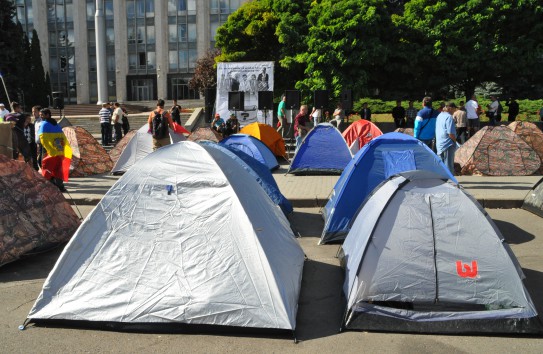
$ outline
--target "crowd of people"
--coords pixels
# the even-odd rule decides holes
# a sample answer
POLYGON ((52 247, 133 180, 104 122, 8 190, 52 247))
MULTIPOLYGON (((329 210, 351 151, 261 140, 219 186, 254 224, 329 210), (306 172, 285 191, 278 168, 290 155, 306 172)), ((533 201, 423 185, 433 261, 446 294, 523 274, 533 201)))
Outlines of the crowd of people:
POLYGON ((126 108, 118 102, 113 103, 107 102, 102 104, 102 107, 98 113, 101 127, 101 142, 104 147, 114 145, 120 141, 124 135, 126 135, 130 129, 130 125, 128 119, 128 112, 126 108))

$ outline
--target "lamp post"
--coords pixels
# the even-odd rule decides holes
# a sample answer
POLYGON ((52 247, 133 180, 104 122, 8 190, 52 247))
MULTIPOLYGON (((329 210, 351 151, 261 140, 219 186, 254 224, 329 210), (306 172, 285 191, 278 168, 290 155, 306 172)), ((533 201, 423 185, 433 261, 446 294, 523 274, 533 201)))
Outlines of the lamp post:
POLYGON ((105 36, 106 32, 105 25, 105 18, 103 4, 103 0, 96 0, 95 26, 96 44, 96 57, 98 101, 97 104, 100 105, 108 101, 108 85, 107 78, 106 55, 106 40, 105 36))

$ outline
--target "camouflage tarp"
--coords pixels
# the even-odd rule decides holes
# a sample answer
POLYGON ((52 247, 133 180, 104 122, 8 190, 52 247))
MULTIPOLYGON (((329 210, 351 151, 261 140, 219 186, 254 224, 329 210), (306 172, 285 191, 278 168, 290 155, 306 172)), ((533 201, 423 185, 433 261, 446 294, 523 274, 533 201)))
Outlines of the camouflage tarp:
POLYGON ((398 128, 393 131, 403 133, 412 136, 414 136, 414 132, 413 128, 398 128))
POLYGON ((9 157, 13 157, 12 129, 11 123, 7 122, 0 122, 0 154, 9 157))
POLYGON ((114 165, 116 164, 121 154, 127 145, 133 137, 137 132, 137 130, 130 130, 115 146, 114 148, 110 150, 109 155, 114 165))
POLYGON ((91 134, 82 127, 71 126, 63 128, 63 131, 67 138, 72 149, 73 153, 70 169, 70 176, 77 177, 106 173, 110 172, 113 166, 113 162, 105 150, 91 134))
POLYGON ((79 219, 56 186, 46 180, 28 164, 10 159, 0 154, 0 266, 18 259, 23 255, 46 250, 68 241, 79 226, 79 219))
POLYGON ((456 151, 455 158, 455 164, 458 164, 460 172, 464 175, 475 174, 480 174, 502 176, 532 175, 538 171, 541 165, 541 160, 535 151, 519 136, 510 129, 505 126, 486 126, 480 130, 456 151))
POLYGON ((211 141, 218 142, 222 140, 222 136, 218 133, 209 127, 201 127, 193 131, 188 138, 189 141, 192 141, 197 142, 203 140, 207 140, 211 141))
POLYGON ((524 140, 538 155, 542 162, 537 174, 543 174, 543 133, 534 123, 528 122, 519 121, 515 121, 507 126, 512 130, 524 140))

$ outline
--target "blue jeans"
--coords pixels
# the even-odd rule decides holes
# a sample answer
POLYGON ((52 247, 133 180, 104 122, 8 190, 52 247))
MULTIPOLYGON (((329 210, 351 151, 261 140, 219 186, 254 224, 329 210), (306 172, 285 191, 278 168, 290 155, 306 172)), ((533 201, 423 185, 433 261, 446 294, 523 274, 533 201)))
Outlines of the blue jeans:
POLYGON ((447 149, 440 153, 440 157, 443 162, 450 171, 453 176, 454 176, 454 160, 456 148, 455 144, 447 148, 447 149))

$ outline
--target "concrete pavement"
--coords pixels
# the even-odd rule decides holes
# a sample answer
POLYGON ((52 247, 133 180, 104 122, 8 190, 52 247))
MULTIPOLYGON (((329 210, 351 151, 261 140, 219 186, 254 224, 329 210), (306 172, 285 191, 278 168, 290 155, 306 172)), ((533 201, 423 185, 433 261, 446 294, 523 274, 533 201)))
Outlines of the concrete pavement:
MULTIPOLYGON (((61 252, 61 248, 12 263, 0 268, 0 353, 55 353, 59 352, 80 353, 137 353, 222 353, 226 352, 261 353, 297 352, 302 353, 373 352, 390 353, 509 353, 513 351, 525 353, 540 353, 543 346, 543 338, 512 336, 454 336, 359 332, 338 332, 344 309, 342 294, 343 273, 335 256, 339 245, 317 245, 323 226, 320 211, 339 176, 302 176, 284 175, 288 166, 283 165, 273 174, 283 194, 293 202, 295 209, 289 220, 300 235, 299 241, 309 259, 305 263, 298 311, 296 336, 301 341, 296 345, 290 336, 275 336, 207 333, 193 334, 131 333, 47 327, 28 327, 24 332, 16 329, 23 322, 41 290, 43 283, 61 252)), ((506 208, 519 203, 541 176, 516 177, 487 177, 472 176, 458 178, 463 186, 479 200, 486 204, 487 210, 511 246, 527 277, 525 283, 539 312, 543 313, 543 224, 540 217, 523 210, 506 208), (494 205, 505 209, 491 209, 488 205, 494 205), (515 201, 504 204, 500 200, 515 201)), ((69 195, 79 204, 78 208, 85 217, 119 177, 104 175, 82 178, 72 178, 67 184, 69 195)))

